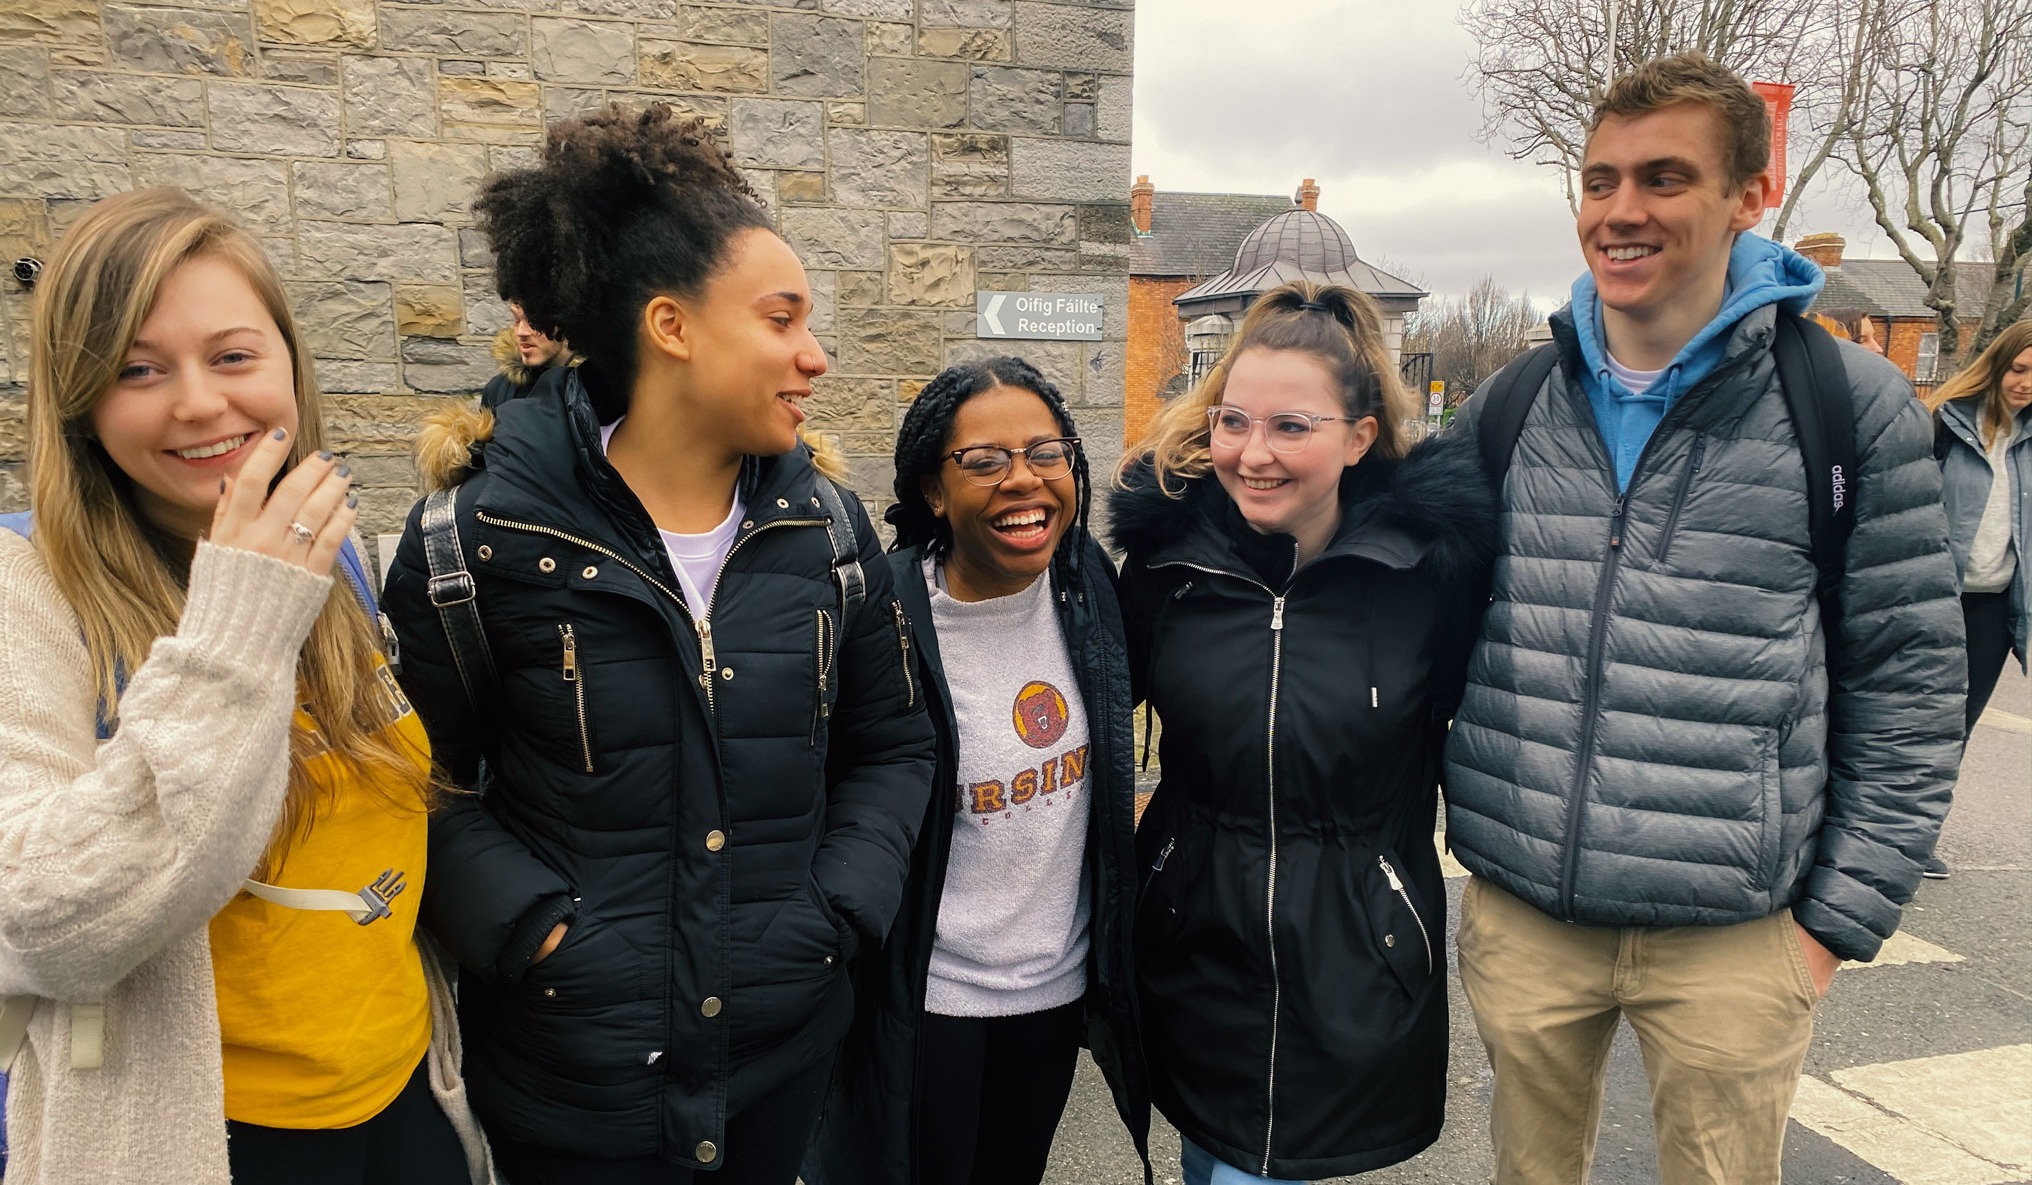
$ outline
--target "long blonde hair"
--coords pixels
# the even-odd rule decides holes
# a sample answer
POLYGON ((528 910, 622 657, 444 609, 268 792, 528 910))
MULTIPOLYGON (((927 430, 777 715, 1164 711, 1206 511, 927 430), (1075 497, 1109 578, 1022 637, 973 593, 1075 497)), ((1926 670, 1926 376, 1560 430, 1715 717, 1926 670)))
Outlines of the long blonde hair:
MULTIPOLYGON (((143 664, 155 639, 175 632, 186 602, 187 540, 174 539, 139 513, 131 481, 95 439, 91 412, 114 384, 164 280, 183 263, 200 256, 225 261, 240 271, 268 310, 291 354, 299 421, 290 464, 325 448, 321 401, 310 361, 277 274, 253 237, 222 214, 173 189, 159 188, 118 195, 97 203, 66 232, 37 285, 33 309, 27 415, 34 546, 78 619, 105 705, 117 705, 120 680, 143 664)), ((431 794, 428 773, 384 731, 390 721, 389 700, 378 666, 378 631, 341 577, 314 624, 297 661, 299 696, 318 727, 293 729, 288 797, 275 845, 308 829, 333 787, 310 772, 309 759, 327 752, 398 806, 427 807, 431 794)))
POLYGON ((1923 396, 1924 404, 1935 413, 1948 401, 1984 395, 1978 417, 1978 432, 1986 447, 1992 446, 1998 433, 2008 431, 2014 417, 2003 393, 2003 380, 2016 358, 2032 346, 2032 320, 2021 320, 2003 328, 1987 347, 1964 369, 1923 396))
POLYGON ((1336 381, 1347 416, 1374 416, 1378 433, 1370 453, 1392 460, 1401 458, 1410 446, 1404 424, 1417 413, 1412 396, 1404 387, 1389 356, 1380 309, 1369 296, 1349 287, 1296 280, 1268 291, 1254 303, 1224 355, 1193 390, 1161 409, 1140 443, 1124 455, 1123 475, 1147 458, 1154 464, 1161 490, 1173 497, 1181 496, 1184 487, 1176 484, 1211 472, 1207 410, 1223 401, 1228 374, 1236 358, 1251 349, 1296 351, 1318 359, 1336 381))

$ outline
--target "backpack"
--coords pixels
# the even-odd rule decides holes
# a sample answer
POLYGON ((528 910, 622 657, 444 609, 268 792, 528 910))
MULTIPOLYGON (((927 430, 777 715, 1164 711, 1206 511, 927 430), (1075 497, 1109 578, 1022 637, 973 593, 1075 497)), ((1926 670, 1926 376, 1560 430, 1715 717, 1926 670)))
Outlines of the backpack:
MULTIPOLYGON (((1841 609, 1839 592, 1854 515, 1850 493, 1859 467, 1854 406, 1836 343, 1825 329, 1794 314, 1779 309, 1773 353, 1807 476, 1809 533, 1816 574, 1815 596, 1819 604, 1832 680, 1841 609)), ((1501 369, 1475 396, 1484 403, 1477 423, 1478 445, 1489 480, 1499 497, 1522 426, 1559 357, 1556 344, 1538 345, 1501 369)))

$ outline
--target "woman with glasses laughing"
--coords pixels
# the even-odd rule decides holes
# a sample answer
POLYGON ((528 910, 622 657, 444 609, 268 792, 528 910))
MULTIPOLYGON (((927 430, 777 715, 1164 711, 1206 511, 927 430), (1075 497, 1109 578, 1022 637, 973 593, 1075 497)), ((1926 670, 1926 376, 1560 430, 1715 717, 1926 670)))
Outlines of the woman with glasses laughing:
POLYGON ((910 407, 896 442, 893 575, 911 630, 911 651, 938 734, 938 775, 899 917, 885 949, 858 969, 859 1014, 805 1179, 813 1185, 1038 1185, 1084 1043, 1093 1049, 1140 1150, 1147 1141, 1148 1104, 1128 984, 1134 898, 1134 784, 1128 672, 1110 564, 1085 528, 1090 480, 1073 421, 1058 391, 1029 364, 1011 357, 954 366, 933 379, 910 407))
POLYGON ((1161 719, 1162 778, 1136 837, 1142 886, 1133 955, 1154 1104, 1180 1131, 1186 1185, 1343 1176, 1403 1161, 1432 1143, 1441 1130, 1448 1039, 1443 880, 1433 839, 1441 744, 1461 690, 1496 524, 1476 455, 1450 441, 1409 450, 1404 426, 1417 410, 1398 380, 1373 301, 1352 289, 1293 282, 1257 301, 1223 359, 1195 391, 1165 409, 1129 460, 1110 508, 1124 559, 1121 593, 1136 693, 1161 719))

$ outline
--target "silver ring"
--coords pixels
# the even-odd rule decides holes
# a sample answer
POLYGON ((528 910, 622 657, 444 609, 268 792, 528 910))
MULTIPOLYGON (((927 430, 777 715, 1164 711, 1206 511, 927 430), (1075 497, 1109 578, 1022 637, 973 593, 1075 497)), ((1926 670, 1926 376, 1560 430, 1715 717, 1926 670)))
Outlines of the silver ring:
POLYGON ((299 522, 292 521, 289 525, 290 532, 299 542, 308 545, 314 542, 317 534, 312 530, 299 522))

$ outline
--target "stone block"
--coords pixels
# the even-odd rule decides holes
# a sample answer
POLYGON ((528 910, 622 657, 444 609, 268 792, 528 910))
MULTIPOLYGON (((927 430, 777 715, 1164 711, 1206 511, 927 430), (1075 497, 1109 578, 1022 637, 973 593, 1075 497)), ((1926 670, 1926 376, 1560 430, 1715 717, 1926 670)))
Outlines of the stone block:
POLYGON ((1131 137, 1133 79, 1127 76, 1107 76, 1101 80, 1096 107, 1095 135, 1104 140, 1127 142, 1131 137))
POLYGON ((877 21, 871 21, 866 24, 866 41, 867 51, 870 56, 910 56, 914 27, 910 25, 877 21))
POLYGON ((183 189, 199 199, 229 208, 256 233, 287 234, 294 230, 287 161, 139 152, 134 154, 134 178, 142 186, 168 185, 183 189))
POLYGON ((925 135, 916 133, 835 128, 827 138, 832 160, 832 198, 843 205, 923 207, 929 199, 929 150, 925 135))
POLYGON ((961 60, 1007 62, 1013 57, 1012 38, 1009 29, 928 28, 919 31, 916 44, 919 56, 957 59, 961 60))
MULTIPOLYGON (((291 281, 286 287, 305 342, 316 358, 391 361, 395 358, 395 327, 390 287, 387 283, 350 281, 291 281)), ((321 382, 325 372, 320 364, 321 382)))
POLYGON ((827 121, 830 126, 867 126, 867 106, 865 102, 855 101, 835 101, 826 103, 827 121))
MULTIPOLYGON (((40 199, 7 197, 0 199, 0 265, 24 256, 46 257, 52 245, 46 202, 40 199)), ((5 333, 0 331, 0 344, 4 344, 5 333)))
MULTIPOLYGON (((980 291, 1004 291, 1017 292, 1030 290, 1030 276, 1021 272, 994 272, 980 271, 977 280, 980 291)), ((972 332, 973 323, 969 322, 964 328, 966 332, 972 332)))
POLYGON ((976 268, 973 250, 960 246, 939 246, 911 243, 892 243, 889 249, 889 266, 886 273, 887 303, 892 305, 946 307, 973 307, 976 284, 976 268))
MULTIPOLYGON (((95 40, 101 31, 100 6, 95 0, 8 0, 0 9, 0 41, 81 42, 95 40)), ((10 114, 26 114, 10 106, 5 109, 10 114)))
POLYGON ((348 133, 359 136, 392 136, 430 139, 438 137, 437 98, 438 77, 430 59, 346 55, 342 59, 342 85, 348 133))
POLYGON ((862 26, 858 21, 830 17, 782 14, 774 19, 770 54, 772 91, 790 97, 847 98, 860 96, 864 91, 865 51, 862 26))
POLYGON ((1010 28, 1013 23, 1013 0, 920 0, 919 23, 925 27, 995 28, 1010 28))
POLYGON ((778 206, 775 181, 777 174, 771 171, 762 169, 745 169, 743 174, 754 194, 755 198, 772 217, 778 206))
MULTIPOLYGON (((834 207, 787 207, 780 212, 784 237, 808 268, 837 268, 880 269, 885 265, 883 216, 880 211, 845 209, 834 207)), ((779 174, 779 194, 782 190, 782 179, 794 174, 779 174)))
POLYGON ((299 217, 360 222, 390 222, 395 218, 391 201, 390 168, 384 164, 334 163, 299 161, 294 165, 296 211, 299 217))
POLYGON ((1037 282, 1044 278, 1036 273, 1052 273, 1073 272, 1079 269, 1079 256, 1076 250, 1036 244, 985 244, 977 248, 977 267, 989 271, 1019 271, 1031 273, 1032 282, 1037 282))
POLYGON ((320 388, 325 394, 354 393, 378 394, 398 391, 401 387, 400 371, 397 363, 331 359, 320 356, 313 359, 320 388))
POLYGON ((404 338, 401 347, 404 380, 407 386, 417 391, 444 393, 478 393, 498 370, 488 346, 424 337, 404 338))
POLYGON ((47 50, 38 45, 0 45, 0 109, 15 119, 34 119, 46 117, 50 112, 50 73, 47 50))
POLYGON ((491 341, 500 330, 509 326, 514 318, 507 306, 495 293, 490 276, 469 275, 465 276, 464 297, 466 334, 491 341))
POLYGON ((769 58, 766 49, 696 42, 652 40, 646 37, 640 41, 637 65, 642 85, 679 90, 725 93, 765 93, 769 88, 769 58))
POLYGON ((849 375, 929 375, 940 369, 942 334, 939 315, 930 310, 865 309, 841 311, 841 373, 849 375))
POLYGON ((461 227, 458 232, 457 240, 460 263, 463 268, 492 270, 494 264, 494 256, 484 233, 476 227, 461 227))
POLYGON ((719 42, 741 45, 766 47, 769 42, 768 16, 765 12, 707 7, 693 4, 679 4, 674 27, 677 39, 719 42))
POLYGON ((200 129, 177 130, 163 129, 137 129, 130 133, 130 141, 136 148, 194 152, 205 152, 209 146, 207 134, 200 129))
POLYGON ((1077 242, 1076 208, 1072 206, 1005 202, 936 202, 931 207, 930 238, 939 241, 969 243, 1021 243, 1071 245, 1077 242))
POLYGON ((446 138, 495 142, 525 142, 541 137, 541 87, 536 83, 494 79, 441 78, 437 79, 442 123, 446 138))
POLYGON ((378 139, 349 140, 345 145, 344 154, 348 159, 375 161, 387 159, 387 141, 378 139))
POLYGON ((543 86, 542 91, 542 118, 545 123, 576 116, 596 110, 605 104, 607 100, 604 92, 597 89, 584 89, 553 86, 543 86))
POLYGON ((1093 102, 1098 98, 1099 75, 1086 72, 1065 72, 1064 77, 1063 97, 1069 102, 1093 102))
POLYGON ((635 46, 632 26, 613 22, 547 18, 531 19, 531 57, 536 76, 542 80, 613 85, 631 83, 635 78, 635 46))
POLYGON ((914 0, 820 0, 820 11, 842 16, 867 18, 881 21, 908 22, 913 19, 914 0))
POLYGON ((49 61, 52 65, 85 68, 104 68, 107 64, 105 52, 97 46, 58 45, 48 46, 49 61))
POLYGON ((839 303, 844 306, 872 307, 884 303, 886 288, 883 272, 874 271, 850 271, 837 272, 836 284, 839 303))
POLYGON ((1130 185, 1130 145, 1020 138, 1012 143, 1011 192, 1013 196, 1096 202, 1117 201, 1130 185))
POLYGON ((419 143, 398 141, 391 145, 395 216, 403 222, 463 223, 471 220, 470 206, 481 180, 491 171, 488 150, 480 145, 419 143))
POLYGON ((541 150, 534 146, 497 146, 486 148, 487 163, 489 171, 498 172, 534 167, 541 162, 541 150))
POLYGON ((484 73, 486 77, 508 79, 518 81, 533 81, 534 74, 530 66, 518 61, 493 60, 485 63, 484 73))
POLYGON ((1009 140, 1008 136, 977 133, 933 133, 930 137, 932 156, 932 191, 938 197, 967 197, 994 196, 1006 192, 1009 173, 1009 140))
POLYGON ((928 213, 921 211, 892 211, 887 216, 887 229, 891 239, 924 239, 928 233, 928 213))
POLYGON ((427 9, 389 7, 381 9, 382 44, 406 51, 471 58, 524 57, 528 51, 525 20, 517 14, 464 12, 448 13, 427 9))
POLYGON ((949 366, 1001 356, 1019 357, 1029 362, 1069 396, 1076 391, 1079 379, 1079 342, 994 339, 980 339, 961 337, 946 339, 943 365, 949 366))
MULTIPOLYGON (((448 405, 442 397, 344 394, 326 400, 327 445, 336 451, 352 454, 363 453, 385 455, 405 453, 412 449, 419 426, 425 418, 444 409, 448 405)), ((383 391, 400 391, 399 383, 380 387, 383 391)))
POLYGON ((941 128, 957 127, 967 121, 971 69, 964 63, 911 58, 871 58, 868 64, 866 79, 869 123, 882 127, 941 128))
POLYGON ((371 49, 376 43, 376 5, 374 0, 252 0, 257 35, 263 42, 300 45, 329 45, 371 49))
POLYGON ((431 283, 455 283, 459 274, 455 230, 432 224, 360 225, 326 221, 300 220, 298 230, 299 272, 306 278, 372 280, 398 280, 431 283))
POLYGON ((1095 106, 1090 103, 1067 103, 1064 108, 1061 127, 1063 136, 1075 138, 1088 138, 1094 136, 1095 122, 1095 106))
POLYGON ((814 381, 810 409, 810 425, 815 430, 826 432, 874 431, 894 433, 898 415, 897 402, 893 393, 893 381, 888 379, 840 377, 828 374, 814 381))
POLYGON ((971 125, 981 129, 1056 134, 1059 130, 1061 107, 1060 75, 1056 72, 1024 69, 1002 66, 972 67, 969 103, 971 125))
POLYGON ((837 307, 836 292, 836 274, 829 271, 811 271, 806 274, 812 301, 812 307, 807 324, 814 334, 831 334, 836 328, 835 312, 837 307))
POLYGON ((264 49, 259 57, 260 76, 268 81, 285 82, 324 87, 337 87, 340 81, 339 61, 336 54, 309 52, 289 52, 264 49))
POLYGON ((455 338, 465 331, 462 289, 455 285, 397 285, 394 299, 396 331, 404 337, 455 338))
POLYGON ((781 172, 776 175, 776 192, 779 203, 820 203, 826 200, 825 174, 821 172, 781 172))
POLYGON ((478 60, 456 59, 440 59, 437 64, 438 73, 442 75, 463 76, 486 76, 486 64, 478 60))
POLYGON ((1080 343, 1080 378, 1077 397, 1080 405, 1095 407, 1121 407, 1126 401, 1126 344, 1121 341, 1105 341, 1096 343, 1080 343))
POLYGON ((104 26, 108 56, 113 64, 126 69, 157 74, 199 74, 239 78, 252 73, 254 37, 251 26, 244 14, 161 6, 135 6, 105 3, 104 26))
POLYGON ((825 167, 825 108, 821 102, 756 99, 737 99, 731 103, 729 126, 735 160, 745 166, 815 171, 825 167))
POLYGON ((152 78, 111 72, 56 70, 47 75, 53 113, 61 119, 174 127, 201 127, 205 84, 196 78, 152 78))
POLYGON ((340 95, 327 90, 263 83, 212 82, 208 88, 208 110, 213 148, 223 151, 300 156, 338 156, 340 148, 340 95))
POLYGON ((1029 66, 1055 67, 1127 74, 1132 71, 1131 13, 1120 10, 1108 10, 1017 0, 1014 5, 1014 26, 1018 61, 1029 66))
MULTIPOLYGON (((571 11, 591 16, 625 18, 633 20, 668 20, 672 14, 672 0, 572 0, 568 6, 571 11)), ((531 12, 540 12, 547 8, 567 7, 556 4, 555 0, 530 5, 531 12)))
POLYGON ((1081 205, 1078 209, 1078 235, 1082 244, 1097 243, 1127 244, 1131 241, 1133 233, 1128 204, 1124 202, 1104 202, 1081 205))

